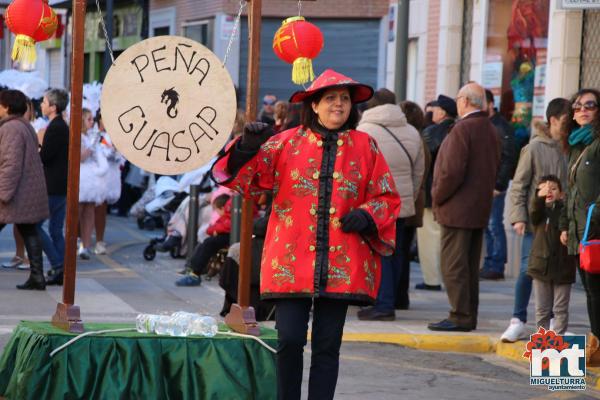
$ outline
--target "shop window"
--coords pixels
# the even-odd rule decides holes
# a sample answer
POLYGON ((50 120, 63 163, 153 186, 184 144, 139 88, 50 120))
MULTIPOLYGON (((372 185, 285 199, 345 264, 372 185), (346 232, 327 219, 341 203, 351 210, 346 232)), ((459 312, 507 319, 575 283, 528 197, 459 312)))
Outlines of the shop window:
POLYGON ((153 35, 151 36, 159 36, 170 35, 170 28, 167 26, 163 26, 165 27, 157 27, 153 28, 153 35))
POLYGON ((212 48, 212 44, 210 38, 210 29, 208 20, 196 23, 191 23, 183 26, 183 36, 198 42, 209 48, 212 48))
POLYGON ((483 85, 494 93, 496 105, 502 114, 510 120, 515 129, 516 140, 521 148, 529 141, 532 120, 544 117, 544 95, 549 13, 549 0, 489 0, 488 31, 486 46, 486 54, 482 81, 483 85))
POLYGON ((139 22, 137 13, 133 12, 130 12, 123 15, 123 36, 137 36, 139 31, 139 22))
MULTIPOLYGON (((121 24, 121 19, 118 15, 114 15, 113 18, 113 30, 112 28, 113 34, 112 38, 120 37, 122 33, 121 24)), ((103 39, 105 38, 104 34, 104 30, 101 19, 100 21, 99 19, 98 26, 98 38, 103 39)))
POLYGON ((583 27, 582 57, 580 81, 580 87, 585 88, 600 88, 600 40, 598 40, 600 33, 600 10, 585 10, 584 14, 583 27))

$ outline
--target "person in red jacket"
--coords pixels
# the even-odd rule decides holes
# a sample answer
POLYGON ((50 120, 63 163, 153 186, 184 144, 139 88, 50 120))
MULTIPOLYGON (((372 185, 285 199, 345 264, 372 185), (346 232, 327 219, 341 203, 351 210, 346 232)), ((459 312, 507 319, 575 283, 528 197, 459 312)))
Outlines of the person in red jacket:
POLYGON ((327 70, 306 89, 292 94, 290 102, 303 104, 301 125, 274 135, 271 127, 258 121, 247 124, 241 138, 233 142, 212 168, 214 180, 250 197, 257 197, 265 191, 273 191, 273 206, 267 228, 261 266, 260 289, 262 299, 272 299, 276 303, 278 398, 288 400, 301 398, 303 356, 311 308, 313 318, 311 343, 312 349, 308 399, 333 399, 339 370, 339 353, 347 309, 350 304, 363 305, 374 304, 381 278, 381 255, 390 255, 395 248, 396 222, 400 208, 400 200, 387 164, 375 140, 366 133, 357 131, 358 113, 356 104, 372 98, 373 89, 332 70, 327 70))
POLYGON ((231 209, 232 203, 231 196, 227 194, 221 194, 212 201, 212 206, 219 215, 219 218, 212 224, 207 227, 206 232, 209 237, 200 243, 198 243, 194 249, 189 265, 186 265, 186 269, 192 270, 182 278, 176 281, 176 286, 199 286, 201 283, 200 275, 206 271, 209 260, 221 250, 227 248, 230 243, 231 221, 231 209))

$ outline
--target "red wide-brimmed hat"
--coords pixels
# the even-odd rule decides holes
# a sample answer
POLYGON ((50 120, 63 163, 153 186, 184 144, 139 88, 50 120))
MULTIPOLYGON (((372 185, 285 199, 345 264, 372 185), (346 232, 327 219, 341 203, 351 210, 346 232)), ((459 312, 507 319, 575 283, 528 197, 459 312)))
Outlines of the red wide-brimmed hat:
POLYGON ((347 87, 352 88, 352 103, 358 103, 366 101, 370 99, 374 92, 373 88, 365 84, 360 83, 331 69, 326 69, 320 76, 315 79, 307 90, 295 92, 290 98, 290 103, 299 103, 319 91, 339 87, 347 87))

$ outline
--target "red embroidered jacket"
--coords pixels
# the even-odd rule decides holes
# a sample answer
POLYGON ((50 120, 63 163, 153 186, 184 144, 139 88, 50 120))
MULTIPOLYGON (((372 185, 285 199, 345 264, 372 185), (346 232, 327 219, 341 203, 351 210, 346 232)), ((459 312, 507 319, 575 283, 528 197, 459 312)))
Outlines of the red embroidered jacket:
POLYGON ((373 303, 376 298, 381 276, 380 255, 391 255, 395 246, 395 224, 400 208, 400 200, 387 164, 373 139, 367 133, 351 130, 323 137, 318 133, 299 127, 285 131, 270 138, 250 161, 243 165, 236 176, 231 176, 227 168, 228 159, 234 152, 235 142, 213 167, 213 175, 216 180, 247 196, 256 196, 264 191, 273 190, 273 208, 267 230, 261 265, 261 294, 263 298, 304 297, 320 296, 345 299, 355 303, 373 303), (342 232, 340 219, 355 208, 365 209, 370 215, 378 229, 369 236, 342 232))

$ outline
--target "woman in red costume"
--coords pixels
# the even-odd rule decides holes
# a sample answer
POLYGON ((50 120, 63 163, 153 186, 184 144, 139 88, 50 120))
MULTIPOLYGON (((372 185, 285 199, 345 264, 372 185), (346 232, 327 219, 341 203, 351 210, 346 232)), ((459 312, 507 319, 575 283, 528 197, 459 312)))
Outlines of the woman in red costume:
POLYGON ((339 353, 347 309, 350 304, 364 305, 375 303, 381 274, 380 256, 392 254, 395 243, 395 223, 400 207, 400 200, 387 164, 373 139, 368 134, 354 130, 359 119, 355 104, 370 99, 374 90, 332 70, 326 70, 307 90, 294 93, 289 102, 303 104, 302 125, 273 136, 271 128, 258 122, 248 124, 242 137, 231 145, 226 153, 213 167, 213 176, 216 181, 249 196, 256 196, 265 191, 273 191, 273 208, 267 230, 261 266, 261 298, 276 301, 276 327, 278 331, 278 398, 283 399, 300 399, 303 367, 303 349, 306 343, 310 311, 313 307, 311 366, 308 393, 308 399, 333 399, 339 368, 339 353))

